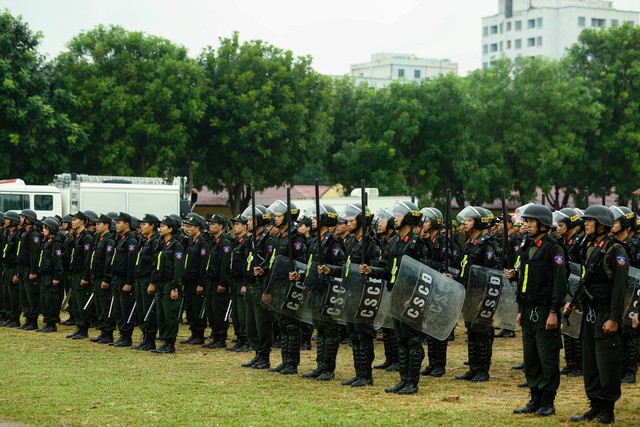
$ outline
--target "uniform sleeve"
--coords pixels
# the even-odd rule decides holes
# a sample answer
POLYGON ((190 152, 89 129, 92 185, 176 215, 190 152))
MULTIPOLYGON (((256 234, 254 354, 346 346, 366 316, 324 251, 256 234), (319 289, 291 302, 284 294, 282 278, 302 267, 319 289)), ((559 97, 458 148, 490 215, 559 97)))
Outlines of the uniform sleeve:
POLYGON ((35 232, 30 236, 29 245, 29 274, 37 274, 39 261, 42 248, 41 244, 42 238, 39 233, 35 232))
POLYGON ((212 253, 210 245, 205 241, 203 239, 199 247, 199 254, 201 258, 200 268, 197 285, 201 286, 205 286, 207 282, 207 272, 211 258, 212 253))
POLYGON ((488 268, 492 268, 494 269, 498 267, 498 258, 496 254, 495 248, 489 243, 483 248, 481 261, 483 266, 488 268))
POLYGON ((63 256, 62 246, 59 241, 54 241, 52 247, 53 276, 53 280, 61 281, 63 278, 63 273, 62 254, 63 256))
POLYGON ((126 283, 130 285, 134 285, 135 275, 135 266, 138 252, 139 248, 137 238, 136 240, 133 236, 128 239, 126 248, 127 252, 126 256, 127 258, 127 264, 126 283))
POLYGON ((347 257, 342 248, 342 246, 339 242, 335 241, 331 244, 329 251, 328 256, 330 263, 324 263, 330 270, 329 275, 333 277, 341 277, 342 275, 343 265, 345 264, 347 257))
POLYGON ((621 323, 624 313, 624 305, 625 297, 628 285, 628 276, 629 264, 627 255, 622 246, 618 246, 613 253, 613 258, 611 261, 611 266, 613 273, 613 285, 611 299, 610 319, 621 323))
POLYGON ((221 259, 220 264, 219 280, 219 284, 225 288, 226 290, 230 290, 231 280, 231 262, 233 250, 233 243, 228 239, 224 239, 221 243, 221 250, 220 255, 221 259))
POLYGON ((307 249, 305 240, 300 236, 296 235, 294 239, 293 246, 293 258, 297 261, 304 263, 307 259, 307 249))
POLYGON ((105 262, 104 271, 100 273, 104 281, 106 280, 107 272, 110 272, 111 264, 112 263, 115 250, 115 241, 112 239, 108 239, 105 243, 105 262))
POLYGON ((559 313, 564 304, 567 291, 567 285, 566 262, 565 252, 561 246, 555 245, 551 251, 552 257, 552 269, 553 285, 551 306, 549 308, 557 313, 559 313))
POLYGON ((87 234, 82 238, 83 261, 84 263, 82 271, 82 280, 89 281, 91 277, 91 255, 94 249, 94 240, 92 236, 87 234))
POLYGON ((180 289, 183 275, 185 269, 184 248, 180 243, 176 243, 176 246, 173 252, 173 258, 174 266, 173 270, 172 289, 180 289))

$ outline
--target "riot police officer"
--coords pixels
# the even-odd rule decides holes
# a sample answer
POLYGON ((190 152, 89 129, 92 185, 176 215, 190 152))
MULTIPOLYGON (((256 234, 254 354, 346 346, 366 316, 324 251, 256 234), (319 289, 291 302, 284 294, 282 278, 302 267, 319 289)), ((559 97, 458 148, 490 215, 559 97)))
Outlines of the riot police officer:
POLYGON ((40 233, 36 228, 40 223, 34 210, 26 209, 20 213, 21 221, 23 227, 18 253, 20 268, 20 299, 23 313, 26 319, 26 322, 22 329, 27 330, 34 330, 38 329, 38 317, 40 313, 40 292, 37 277, 37 272, 41 249, 41 243, 42 237, 40 233))
POLYGON ((74 333, 67 335, 67 338, 76 340, 83 339, 88 337, 89 320, 89 314, 84 308, 92 292, 91 275, 91 255, 93 252, 94 240, 86 228, 88 218, 84 212, 79 211, 72 215, 72 227, 74 231, 73 245, 70 260, 71 282, 71 290, 73 297, 69 300, 71 311, 72 309, 77 328, 74 333))
POLYGON ((20 217, 18 213, 13 211, 8 211, 5 215, 5 225, 2 251, 4 256, 2 260, 4 277, 3 284, 3 292, 4 306, 7 313, 7 320, 3 326, 12 327, 20 327, 20 315, 21 311, 20 307, 19 290, 18 254, 17 252, 20 240, 20 232, 18 228, 20 221, 20 217))
POLYGON ((96 235, 95 248, 92 257, 91 267, 92 273, 92 280, 95 286, 94 293, 95 303, 98 316, 99 328, 101 332, 97 337, 91 339, 90 341, 103 344, 110 344, 113 340, 113 332, 116 327, 115 319, 113 315, 113 311, 115 302, 112 288, 105 281, 108 267, 111 265, 115 249, 115 241, 110 232, 111 218, 103 214, 96 221, 96 235))
POLYGON ((237 338, 236 343, 225 350, 229 351, 245 352, 250 349, 247 337, 247 303, 245 299, 246 289, 244 275, 246 268, 246 260, 245 251, 250 241, 247 234, 247 219, 240 214, 232 220, 233 225, 234 239, 230 265, 230 273, 232 277, 231 291, 232 295, 232 301, 231 314, 234 332, 237 338))
POLYGON ((43 219, 43 242, 41 256, 39 261, 38 272, 40 284, 40 306, 42 309, 44 327, 35 331, 48 333, 57 331, 56 323, 60 321, 59 315, 60 307, 60 294, 57 286, 61 286, 63 273, 62 262, 62 245, 57 235, 59 226, 58 221, 52 217, 43 219))

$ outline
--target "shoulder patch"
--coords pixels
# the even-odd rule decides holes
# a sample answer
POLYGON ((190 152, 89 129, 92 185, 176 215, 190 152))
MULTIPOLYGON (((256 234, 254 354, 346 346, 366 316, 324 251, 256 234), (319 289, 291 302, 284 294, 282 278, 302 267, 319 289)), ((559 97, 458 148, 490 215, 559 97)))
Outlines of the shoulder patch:
POLYGON ((563 266, 565 262, 565 260, 563 256, 559 254, 554 256, 554 260, 555 264, 559 266, 563 266))
POLYGON ((207 249, 205 248, 201 248, 200 252, 201 256, 205 256, 207 252, 207 249))
POLYGON ((340 249, 341 248, 337 247, 333 249, 332 252, 334 256, 337 256, 339 254, 340 250, 340 249))
POLYGON ((227 245, 228 246, 224 246, 223 249, 223 250, 225 253, 229 253, 231 249, 231 247, 227 245))
POLYGON ((301 250, 302 246, 302 242, 298 241, 294 242, 293 245, 294 249, 298 251, 301 250))
POLYGON ((128 246, 128 250, 130 251, 134 251, 136 250, 136 246, 135 244, 131 244, 128 246))
POLYGON ((486 254, 487 259, 492 259, 494 256, 494 252, 492 251, 487 251, 486 254))
POLYGON ((273 247, 272 243, 271 245, 268 245, 267 248, 268 252, 272 252, 273 248, 273 247))
POLYGON ((62 256, 62 250, 60 249, 56 249, 55 251, 55 255, 59 257, 62 256))
POLYGON ((85 251, 89 251, 91 246, 89 243, 85 243, 84 245, 84 249, 85 251))
POLYGON ((40 237, 38 235, 34 235, 33 238, 33 242, 35 243, 39 243, 40 241, 40 237))
POLYGON ((113 245, 107 245, 106 248, 106 252, 110 252, 108 253, 112 252, 113 248, 113 245))
POLYGON ((623 267, 626 266, 627 262, 627 258, 625 256, 621 255, 620 255, 618 256, 617 256, 616 260, 618 264, 619 265, 623 267))
POLYGON ((178 250, 175 254, 176 259, 181 260, 183 256, 183 253, 179 251, 178 250))

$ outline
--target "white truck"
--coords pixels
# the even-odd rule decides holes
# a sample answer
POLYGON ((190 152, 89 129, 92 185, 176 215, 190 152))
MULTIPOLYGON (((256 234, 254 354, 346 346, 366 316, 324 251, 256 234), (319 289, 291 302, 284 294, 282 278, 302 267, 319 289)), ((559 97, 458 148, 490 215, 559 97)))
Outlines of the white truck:
POLYGON ((104 176, 96 176, 70 173, 56 174, 53 181, 50 185, 27 185, 22 179, 16 179, 0 181, 0 211, 30 209, 35 210, 39 217, 58 215, 62 216, 80 210, 91 210, 99 214, 110 212, 126 212, 141 219, 147 212, 160 217, 170 214, 186 214, 189 210, 189 202, 183 199, 184 178, 177 177, 170 183, 162 178, 104 176))

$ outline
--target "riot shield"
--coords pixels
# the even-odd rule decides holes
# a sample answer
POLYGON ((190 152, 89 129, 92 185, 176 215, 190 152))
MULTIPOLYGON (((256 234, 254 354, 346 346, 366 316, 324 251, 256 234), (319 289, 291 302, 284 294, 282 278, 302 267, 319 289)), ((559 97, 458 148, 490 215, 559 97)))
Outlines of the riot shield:
POLYGON ((297 311, 297 318, 307 323, 311 323, 314 321, 339 321, 337 316, 341 311, 344 304, 344 295, 346 292, 341 285, 341 278, 329 277, 320 276, 317 272, 318 262, 311 260, 306 267, 306 276, 303 284, 304 292, 303 299, 301 307, 297 311))
POLYGON ((518 310, 516 299, 516 288, 517 284, 506 279, 502 271, 491 269, 485 267, 474 265, 470 270, 464 307, 462 311, 465 322, 488 326, 498 327, 510 330, 517 330, 517 325, 516 321, 518 310))
POLYGON ((625 305, 626 309, 623 321, 624 325, 631 326, 633 317, 640 312, 639 304, 640 300, 640 270, 637 268, 629 267, 629 284, 626 297, 625 298, 625 305))
MULTIPOLYGON (((561 334, 574 338, 579 338, 581 329, 582 319, 582 307, 576 307, 576 309, 571 312, 568 318, 562 317, 561 334)), ((581 277, 573 272, 580 274, 581 267, 579 264, 569 263, 571 273, 567 283, 568 290, 565 301, 570 302, 578 288, 581 277)))
POLYGON ((462 285, 414 259, 405 255, 401 260, 399 271, 388 301, 381 304, 379 314, 383 319, 386 314, 439 340, 443 340, 447 338, 454 327, 461 312, 465 296, 465 291, 462 285))
POLYGON ((336 309, 334 318, 341 322, 351 322, 355 323, 375 325, 375 320, 378 315, 383 296, 385 292, 386 284, 386 280, 364 276, 359 273, 359 264, 353 264, 348 262, 343 269, 342 282, 342 286, 346 292, 344 295, 344 305, 336 309))
MULTIPOLYGON (((271 269, 271 274, 269 282, 264 293, 269 296, 266 304, 275 312, 290 317, 299 318, 299 311, 302 306, 305 290, 304 282, 294 282, 289 280, 289 274, 292 266, 290 260, 287 256, 277 255, 271 269)), ((294 268, 301 276, 306 272, 306 264, 294 260, 294 268)))

